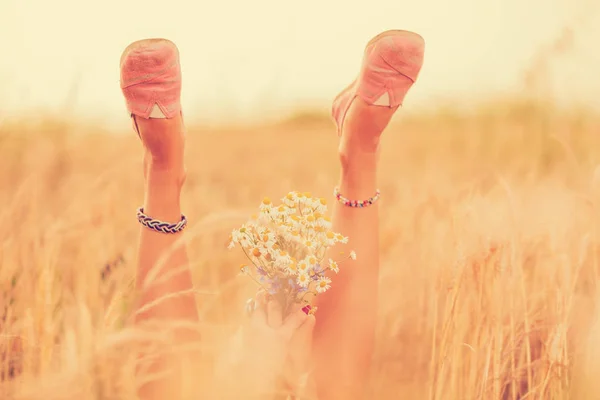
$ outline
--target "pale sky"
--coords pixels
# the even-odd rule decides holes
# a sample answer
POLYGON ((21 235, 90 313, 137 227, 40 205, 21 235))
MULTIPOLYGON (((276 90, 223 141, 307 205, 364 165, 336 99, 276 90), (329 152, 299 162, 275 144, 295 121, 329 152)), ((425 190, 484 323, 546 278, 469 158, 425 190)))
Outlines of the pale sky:
POLYGON ((0 117, 35 108, 67 111, 75 116, 101 117, 107 124, 128 124, 119 87, 118 62, 123 48, 132 41, 148 37, 165 37, 175 42, 180 48, 184 78, 183 103, 187 117, 217 122, 279 114, 295 106, 312 106, 328 109, 330 101, 357 74, 364 46, 371 37, 386 29, 414 30, 426 39, 425 63, 418 82, 406 99, 405 107, 415 109, 449 101, 463 104, 496 92, 519 91, 521 75, 542 46, 551 44, 565 25, 575 28, 575 46, 573 54, 553 61, 552 82, 556 98, 564 102, 592 102, 599 105, 600 85, 600 10, 590 7, 598 0, 306 0, 302 1, 268 0, 229 0, 208 2, 199 0, 127 1, 49 0, 0 0, 0 117))

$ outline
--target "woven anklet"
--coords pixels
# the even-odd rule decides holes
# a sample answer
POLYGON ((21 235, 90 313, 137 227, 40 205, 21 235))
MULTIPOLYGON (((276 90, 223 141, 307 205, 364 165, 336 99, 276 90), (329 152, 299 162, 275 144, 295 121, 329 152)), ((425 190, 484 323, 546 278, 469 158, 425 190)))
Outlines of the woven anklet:
POLYGON ((347 199, 340 194, 338 186, 334 190, 334 195, 338 201, 346 206, 350 207, 361 208, 367 207, 373 204, 378 201, 380 197, 380 193, 379 189, 376 190, 376 194, 372 197, 366 200, 360 201, 347 199))
POLYGON ((154 219, 150 217, 145 214, 141 206, 137 211, 137 218, 140 223, 144 226, 148 228, 157 232, 163 233, 174 234, 183 231, 187 225, 187 218, 182 214, 180 222, 173 224, 154 219))

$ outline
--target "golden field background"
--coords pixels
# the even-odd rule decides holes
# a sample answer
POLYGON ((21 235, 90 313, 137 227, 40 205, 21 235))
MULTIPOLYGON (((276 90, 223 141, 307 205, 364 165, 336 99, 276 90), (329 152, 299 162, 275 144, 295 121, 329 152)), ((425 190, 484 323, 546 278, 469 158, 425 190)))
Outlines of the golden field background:
MULTIPOLYGON (((560 111, 540 102, 512 99, 484 104, 466 113, 444 108, 427 114, 399 115, 385 134, 381 163, 381 289, 378 346, 373 365, 373 399, 599 399, 600 346, 596 324, 600 246, 598 207, 600 199, 600 116, 584 111, 560 111)), ((1 399, 117 399, 133 397, 133 362, 138 335, 126 323, 130 309, 138 227, 134 212, 143 200, 141 147, 134 133, 116 136, 93 127, 52 118, 6 121, 0 127, 0 280, 0 349, 1 399)), ((188 177, 184 190, 183 209, 191 223, 187 238, 202 311, 205 346, 214 353, 239 321, 245 300, 255 287, 236 276, 242 255, 226 249, 228 233, 257 207, 263 197, 279 198, 292 189, 329 197, 337 178, 336 138, 332 122, 320 114, 300 113, 293 118, 271 125, 224 129, 188 127, 187 155, 188 177)), ((202 394, 201 378, 208 376, 199 370, 195 390, 202 394)))
MULTIPOLYGON (((133 329, 128 322, 132 307, 138 225, 134 211, 143 202, 142 149, 134 133, 105 131, 106 117, 121 111, 116 59, 126 41, 157 36, 173 38, 182 51, 185 80, 184 105, 196 100, 204 113, 228 120, 254 112, 262 119, 312 100, 323 100, 354 74, 365 42, 385 27, 417 30, 428 40, 425 68, 411 96, 424 106, 441 97, 476 107, 412 112, 412 98, 385 134, 381 163, 381 286, 377 350, 373 363, 372 398, 381 400, 544 399, 600 400, 600 308, 600 215, 600 114, 592 110, 556 108, 552 103, 597 105, 596 2, 455 1, 451 3, 379 1, 372 7, 347 2, 307 3, 300 7, 272 0, 205 4, 180 0, 165 8, 163 2, 56 2, 4 0, 0 7, 0 30, 9 40, 2 42, 0 117, 0 310, 0 400, 135 399, 134 362, 140 348, 165 340, 162 336, 133 329), (525 98, 510 97, 478 103, 491 90, 524 93, 525 98), (42 115, 32 110, 44 104, 56 112, 42 115), (24 118, 4 118, 14 106, 24 118)), ((203 386, 210 383, 212 364, 241 320, 244 302, 256 288, 237 274, 242 255, 226 248, 228 233, 254 211, 263 197, 279 198, 292 189, 330 198, 337 179, 336 136, 328 116, 308 111, 277 123, 220 128, 193 124, 188 127, 187 156, 188 178, 183 193, 183 210, 191 222, 186 235, 202 315, 203 369, 193 371, 189 393, 203 399, 203 386)), ((189 351, 173 345, 168 351, 189 351)))

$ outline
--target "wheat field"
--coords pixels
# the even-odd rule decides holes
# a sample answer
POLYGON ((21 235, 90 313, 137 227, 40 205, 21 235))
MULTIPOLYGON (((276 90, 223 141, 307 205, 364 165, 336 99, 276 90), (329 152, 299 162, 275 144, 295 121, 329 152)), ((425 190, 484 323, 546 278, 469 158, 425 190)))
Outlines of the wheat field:
MULTIPOLYGON (((594 375, 600 370, 600 328, 597 309, 600 244, 598 209, 600 205, 600 116, 584 111, 560 111, 545 103, 516 100, 489 102, 467 113, 449 109, 397 117, 385 134, 380 171, 382 272, 377 351, 373 363, 373 399, 600 399, 600 385, 594 375)), ((131 306, 138 226, 134 212, 143 200, 141 147, 134 133, 112 134, 94 126, 48 117, 32 117, 27 120, 6 120, 0 127, 0 267, 0 395, 6 399, 128 399, 134 397, 132 358, 136 348, 128 322, 131 306)), ((257 207, 263 197, 279 198, 292 189, 328 197, 337 181, 336 139, 332 122, 320 114, 301 113, 290 119, 270 125, 221 129, 188 126, 186 160, 189 174, 183 193, 183 209, 191 223, 187 238, 203 325, 204 346, 215 351, 240 320, 245 300, 255 288, 237 275, 242 255, 225 249, 229 232, 257 207)), ((202 386, 195 386, 201 399, 202 386)))

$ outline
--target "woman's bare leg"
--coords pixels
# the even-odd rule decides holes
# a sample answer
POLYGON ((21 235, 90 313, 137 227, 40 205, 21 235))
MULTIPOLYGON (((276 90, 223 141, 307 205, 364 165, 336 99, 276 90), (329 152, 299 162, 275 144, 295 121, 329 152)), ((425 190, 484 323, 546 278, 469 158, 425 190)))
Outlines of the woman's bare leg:
POLYGON ((362 207, 350 207, 336 201, 333 207, 333 230, 349 237, 349 244, 332 248, 330 258, 337 259, 341 250, 347 253, 353 249, 357 255, 357 260, 343 267, 333 281, 331 288, 318 299, 319 309, 314 340, 314 353, 317 371, 316 378, 320 400, 364 398, 373 354, 377 308, 379 265, 379 206, 375 198, 377 191, 377 176, 379 144, 381 135, 418 76, 423 62, 425 42, 420 35, 409 31, 393 30, 376 35, 366 46, 359 77, 334 100, 332 111, 340 136, 339 155, 341 174, 338 187, 341 195, 348 200, 361 202, 362 207))
MULTIPOLYGON (((350 238, 348 245, 339 245, 333 248, 329 257, 337 260, 341 251, 347 255, 351 249, 357 253, 357 259, 342 267, 334 279, 331 289, 319 297, 319 309, 315 333, 315 358, 317 369, 316 377, 320 400, 361 398, 368 377, 373 349, 376 319, 379 266, 379 239, 378 202, 366 208, 349 208, 336 201, 333 207, 332 230, 350 238)), ((350 108, 345 121, 339 149, 340 169, 339 190, 346 198, 363 200, 374 196, 377 188, 378 146, 380 136, 396 108, 391 108, 369 105, 358 97, 350 108)))
MULTIPOLYGON (((173 43, 164 39, 148 39, 132 43, 125 51, 121 59, 121 86, 130 112, 134 114, 133 125, 143 144, 145 189, 143 213, 152 219, 174 224, 181 220, 182 214, 180 203, 181 190, 185 179, 184 156, 185 136, 179 101, 181 82, 178 51, 173 43), (152 103, 155 99, 161 102, 163 109, 152 103), (153 106, 152 112, 148 114, 148 109, 153 106), (169 119, 163 112, 169 112, 169 119)), ((181 397, 180 374, 181 357, 169 352, 175 344, 180 345, 197 340, 197 335, 191 327, 198 319, 192 282, 185 245, 181 241, 182 233, 162 233, 140 225, 136 287, 139 295, 134 318, 136 326, 147 329, 166 339, 168 343, 160 346, 161 355, 154 355, 152 351, 145 352, 141 358, 140 375, 142 382, 150 374, 156 374, 156 378, 143 384, 140 395, 142 399, 177 399, 181 397), (176 322, 185 322, 187 327, 174 327, 176 322)))
MULTIPOLYGON (((134 322, 140 327, 147 323, 154 329, 161 327, 170 330, 169 323, 184 322, 192 323, 199 321, 195 298, 192 292, 193 284, 185 245, 180 241, 182 233, 168 234, 157 232, 142 226, 140 229, 136 286, 140 295, 134 322)), ((183 135, 183 128, 181 117, 170 119, 137 119, 141 136, 146 148, 144 213, 152 218, 169 223, 176 223, 180 221, 182 212, 180 202, 181 189, 184 181, 183 166, 183 142, 177 143, 183 135), (164 158, 164 149, 169 149, 168 157, 164 158), (157 149, 161 151, 158 155, 152 152, 157 149)), ((173 354, 156 359, 148 372, 167 375, 143 386, 140 395, 143 400, 153 399, 176 398, 179 382, 179 365, 181 360, 173 354)), ((172 343, 180 345, 197 339, 197 333, 187 327, 169 331, 172 343)))
MULTIPOLYGON (((199 321, 195 298, 192 292, 193 284, 188 262, 186 247, 181 241, 182 233, 172 234, 164 234, 141 226, 139 240, 136 285, 140 295, 134 322, 141 327, 148 322, 153 329, 160 327, 169 329, 169 323, 180 321, 192 323, 199 321)), ((175 144, 183 134, 181 116, 171 119, 138 119, 138 126, 147 151, 145 166, 145 186, 144 213, 152 218, 169 223, 176 223, 180 221, 182 212, 180 202, 181 189, 184 181, 183 168, 183 153, 175 149, 180 144, 175 144), (162 150, 166 149, 175 150, 167 159, 155 156, 149 148, 162 150)), ((177 398, 180 359, 173 354, 156 359, 148 372, 157 374, 166 373, 164 377, 142 386, 140 395, 143 400, 154 399, 177 398)), ((180 345, 197 339, 197 333, 190 329, 181 328, 171 331, 171 343, 180 345)))
MULTIPOLYGON (((194 296, 190 292, 193 287, 188 262, 186 247, 181 242, 181 233, 167 234, 141 227, 138 254, 138 272, 136 282, 141 292, 139 307, 135 320, 139 322, 151 319, 182 320, 198 321, 198 315, 194 296), (149 275, 155 267, 159 273, 147 282, 149 275), (171 296, 179 293, 179 296, 171 296)), ((145 185, 144 212, 152 218, 171 223, 176 223, 180 221, 182 213, 180 202, 181 191, 184 181, 183 156, 183 127, 181 116, 170 119, 136 119, 146 149, 145 164, 145 185)))

